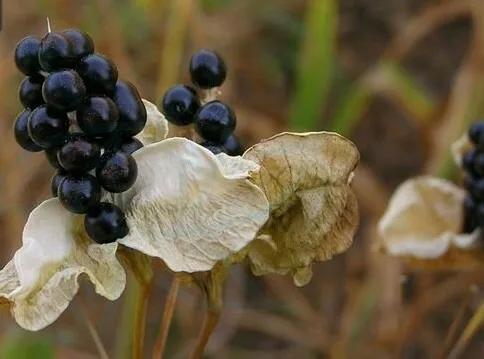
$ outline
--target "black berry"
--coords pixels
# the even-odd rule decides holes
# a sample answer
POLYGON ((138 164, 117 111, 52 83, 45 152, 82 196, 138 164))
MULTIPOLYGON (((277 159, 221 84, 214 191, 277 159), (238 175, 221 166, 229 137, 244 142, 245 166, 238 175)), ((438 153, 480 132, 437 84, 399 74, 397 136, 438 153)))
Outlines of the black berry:
POLYGON ((118 126, 119 112, 114 102, 109 97, 91 97, 80 107, 77 113, 77 120, 80 127, 89 137, 103 137, 108 135, 114 131, 118 126))
POLYGON ((90 238, 100 244, 104 244, 111 243, 126 236, 129 232, 129 230, 124 213, 116 206, 110 203, 103 202, 90 208, 87 213, 84 220, 85 228, 90 238))
POLYGON ((62 34, 57 32, 48 32, 41 41, 38 56, 39 62, 42 69, 47 72, 50 72, 64 68, 72 67, 74 58, 70 41, 62 34))
POLYGON ((58 159, 57 155, 59 151, 59 148, 57 147, 52 147, 54 148, 47 149, 45 150, 45 154, 48 161, 51 165, 52 167, 57 169, 61 169, 62 167, 59 162, 58 159))
POLYGON ((58 192, 59 186, 62 181, 66 176, 66 175, 63 171, 59 171, 52 177, 51 184, 51 191, 53 196, 56 197, 58 196, 58 192))
POLYGON ((19 41, 16 47, 14 57, 16 65, 19 70, 26 75, 31 76, 38 74, 40 70, 40 66, 38 57, 40 45, 40 39, 33 36, 29 36, 19 41))
POLYGON ((82 80, 76 72, 72 70, 65 70, 51 73, 46 79, 43 85, 42 92, 45 102, 49 105, 61 111, 68 112, 75 110, 80 106, 83 101, 86 94, 86 89, 82 80))
POLYGON ((119 150, 120 150, 128 155, 130 155, 144 146, 143 145, 138 139, 134 138, 129 138, 131 139, 126 140, 120 145, 119 150))
POLYGON ((228 155, 233 156, 240 156, 242 155, 244 151, 242 146, 239 141, 235 135, 230 135, 224 143, 223 146, 226 150, 228 155))
POLYGON ((474 166, 473 167, 476 173, 480 176, 484 176, 484 153, 480 153, 478 152, 475 156, 473 163, 474 166))
POLYGON ((189 67, 191 78, 193 83, 204 89, 208 89, 222 85, 226 77, 226 65, 220 56, 214 52, 209 50, 200 50, 192 56, 189 67))
POLYGON ((234 131, 236 124, 236 118, 234 112, 225 104, 219 101, 212 101, 202 106, 196 114, 195 117, 195 128, 198 134, 206 140, 220 144, 223 144, 234 131))
POLYGON ((226 153, 227 150, 222 146, 215 143, 208 141, 204 141, 206 142, 202 142, 201 145, 202 146, 206 148, 214 154, 216 155, 223 152, 226 153))
POLYGON ((83 173, 95 168, 99 160, 101 152, 100 147, 95 143, 91 143, 85 135, 81 134, 74 134, 69 137, 67 142, 61 147, 58 153, 58 158, 59 162, 64 169, 70 172, 83 173))
POLYGON ((77 69, 79 74, 84 81, 87 89, 90 94, 105 95, 112 95, 118 78, 118 72, 114 63, 109 59, 99 54, 93 54, 83 58, 79 63, 77 69))
POLYGON ((473 124, 472 124, 468 132, 468 135, 470 139, 474 144, 474 145, 478 146, 482 143, 484 146, 484 122, 478 122, 473 124))
POLYGON ((199 108, 200 104, 196 91, 191 87, 183 85, 177 85, 168 89, 163 98, 161 106, 162 110, 168 121, 179 126, 190 125, 194 120, 194 115, 199 108))
POLYGON ((45 105, 41 105, 34 110, 30 115, 28 123, 28 128, 30 136, 35 143, 45 149, 46 149, 62 145, 67 137, 69 122, 65 114, 49 108, 45 105))
POLYGON ((121 151, 117 151, 115 152, 106 152, 101 158, 100 163, 96 169, 96 176, 102 187, 110 192, 119 193, 126 191, 133 185, 137 177, 137 166, 133 157, 121 151))
POLYGON ((147 117, 146 109, 136 88, 131 83, 122 81, 117 81, 115 89, 113 99, 119 111, 119 121, 117 131, 124 137, 132 137, 142 131, 146 123, 147 117))
POLYGON ((91 37, 86 33, 80 30, 76 29, 69 29, 62 32, 62 35, 70 42, 71 46, 71 50, 72 56, 77 61, 88 55, 92 54, 94 51, 94 43, 91 37))
POLYGON ((478 224, 477 222, 477 218, 476 211, 477 205, 471 196, 466 196, 463 205, 464 218, 463 225, 463 229, 464 233, 471 233, 476 229, 478 224))
POLYGON ((30 76, 25 78, 21 83, 19 87, 19 97, 22 104, 25 108, 33 109, 40 105, 44 103, 42 95, 42 87, 44 80, 43 76, 37 75, 39 76, 30 76))
POLYGON ((477 151, 476 150, 472 150, 465 153, 464 154, 462 158, 462 163, 463 167, 467 172, 471 174, 475 174, 474 167, 474 165, 475 159, 477 155, 477 151))
POLYGON ((24 149, 31 152, 38 152, 42 150, 42 147, 33 142, 28 131, 28 127, 29 117, 31 113, 30 110, 25 110, 19 114, 15 121, 14 128, 14 132, 15 138, 18 144, 24 149))
POLYGON ((101 189, 95 177, 86 173, 85 175, 68 175, 61 181, 58 187, 58 195, 59 199, 65 208, 74 213, 81 214, 86 213, 89 208, 99 203, 101 196, 101 189))

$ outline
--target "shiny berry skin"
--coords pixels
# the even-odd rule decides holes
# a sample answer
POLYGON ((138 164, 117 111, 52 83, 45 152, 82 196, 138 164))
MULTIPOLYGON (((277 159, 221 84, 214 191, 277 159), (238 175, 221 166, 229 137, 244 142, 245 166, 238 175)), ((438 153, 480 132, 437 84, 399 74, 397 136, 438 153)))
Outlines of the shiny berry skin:
POLYGON ((118 127, 119 112, 114 102, 109 97, 91 97, 85 101, 77 111, 77 119, 79 127, 90 137, 104 137, 112 133, 118 127))
POLYGON ((34 142, 33 141, 28 131, 28 127, 29 117, 32 111, 28 110, 25 110, 19 114, 15 121, 14 126, 14 132, 15 138, 18 144, 24 149, 31 152, 37 152, 42 151, 42 147, 41 147, 34 142))
POLYGON ((469 186, 469 190, 473 197, 479 200, 484 200, 484 179, 476 179, 478 180, 473 180, 471 184, 469 186))
POLYGON ((38 145, 45 149, 47 149, 62 145, 67 137, 69 124, 67 116, 63 113, 59 112, 47 107, 46 105, 42 105, 33 110, 29 118, 28 127, 29 133, 33 141, 38 145))
POLYGON ((44 103, 42 95, 42 86, 45 79, 41 76, 31 76, 25 78, 21 83, 19 87, 19 97, 22 104, 25 108, 33 109, 40 105, 44 103))
POLYGON ((58 153, 60 148, 58 147, 52 147, 54 148, 47 149, 45 150, 45 154, 48 161, 52 167, 58 169, 62 169, 62 167, 58 160, 58 153))
POLYGON ((225 104, 219 101, 212 101, 202 106, 196 114, 195 117, 195 128, 198 134, 206 140, 220 144, 223 144, 233 132, 236 126, 236 118, 234 112, 225 104))
POLYGON ((128 155, 132 154, 144 146, 143 145, 138 139, 134 138, 129 138, 131 139, 126 140, 120 145, 119 150, 123 152, 128 155))
POLYGON ((16 46, 15 53, 14 57, 17 68, 23 73, 28 76, 32 76, 37 74, 40 70, 40 66, 38 56, 40 45, 40 39, 34 36, 28 36, 18 42, 16 46))
POLYGON ((67 29, 69 30, 62 31, 62 35, 69 41, 71 45, 71 49, 72 57, 77 61, 88 55, 92 54, 94 51, 94 43, 91 37, 86 33, 80 30, 76 29, 67 29))
POLYGON ((58 153, 58 159, 63 169, 69 172, 82 173, 87 172, 96 167, 98 163, 101 154, 101 150, 98 144, 90 142, 84 134, 71 134, 68 140, 60 149, 58 153))
POLYGON ((204 141, 206 142, 202 142, 200 145, 212 152, 212 153, 216 155, 222 153, 226 153, 226 149, 222 146, 215 143, 208 141, 204 141))
POLYGON ((100 244, 105 244, 114 242, 118 239, 125 237, 129 233, 129 229, 126 220, 125 216, 121 209, 110 203, 102 202, 90 208, 85 216, 84 223, 86 231, 90 238, 94 241, 100 244))
POLYGON ((484 145, 484 122, 478 122, 473 124, 472 124, 470 128, 469 127, 468 135, 471 141, 477 146, 481 145, 480 144, 484 145))
POLYGON ((66 176, 66 173, 62 171, 58 171, 52 178, 51 183, 51 191, 53 196, 56 197, 58 196, 58 192, 59 186, 62 181, 66 176))
POLYGON ((117 151, 115 152, 107 152, 102 155, 100 163, 96 169, 96 177, 103 188, 112 193, 120 193, 126 191, 135 183, 137 176, 137 165, 133 157, 121 151, 117 151))
POLYGON ((118 81, 114 91, 113 100, 119 111, 119 119, 117 131, 119 133, 124 137, 132 137, 142 131, 146 123, 147 117, 146 109, 135 86, 128 82, 122 81, 118 81))
POLYGON ((87 212, 89 208, 99 203, 101 196, 101 188, 95 177, 86 173, 85 175, 67 175, 60 183, 58 189, 58 197, 63 206, 72 213, 82 214, 87 212))
POLYGON ((463 167, 467 172, 471 174, 475 174, 474 167, 474 162, 477 155, 477 151, 475 150, 471 150, 463 154, 462 161, 462 165, 463 167))
POLYGON ((42 38, 39 49, 38 57, 41 68, 46 72, 50 72, 65 68, 68 68, 72 66, 74 61, 71 43, 63 34, 56 32, 49 32, 42 38))
POLYGON ((111 60, 100 54, 93 54, 82 58, 77 67, 77 71, 84 81, 88 92, 91 94, 102 95, 112 95, 115 88, 118 77, 118 72, 116 66, 111 60))
POLYGON ((69 112, 77 109, 82 103, 86 94, 86 89, 82 80, 76 72, 72 70, 65 70, 51 73, 45 80, 42 89, 43 98, 48 105, 60 111, 69 112))
POLYGON ((480 153, 478 152, 475 156, 473 163, 473 167, 475 172, 480 176, 484 176, 484 153, 480 153))
POLYGON ((219 55, 212 51, 202 49, 195 53, 192 57, 190 61, 189 69, 192 81, 195 84, 201 88, 208 89, 221 86, 226 77, 226 65, 219 55))
POLYGON ((166 116, 167 120, 176 125, 183 126, 193 123, 195 114, 200 107, 200 103, 196 91, 191 87, 183 85, 176 85, 167 90, 162 100, 161 106, 163 114, 166 116))
POLYGON ((242 155, 244 151, 242 146, 239 141, 235 135, 230 135, 224 143, 223 146, 226 150, 226 153, 231 156, 240 156, 242 155))

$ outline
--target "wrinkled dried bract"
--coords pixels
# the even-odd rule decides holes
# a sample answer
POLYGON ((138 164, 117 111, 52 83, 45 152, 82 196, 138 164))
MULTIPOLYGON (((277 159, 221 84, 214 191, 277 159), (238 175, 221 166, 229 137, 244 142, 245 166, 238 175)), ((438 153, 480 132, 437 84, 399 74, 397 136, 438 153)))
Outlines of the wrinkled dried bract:
POLYGON ((336 133, 321 132, 303 134, 283 133, 252 147, 242 157, 253 161, 261 166, 260 172, 251 174, 253 182, 263 190, 269 200, 271 211, 270 220, 262 230, 257 240, 250 245, 249 258, 254 274, 259 275, 270 273, 292 274, 297 285, 305 285, 311 278, 311 265, 313 261, 322 261, 346 250, 351 244, 358 222, 358 210, 356 200, 350 186, 352 174, 359 160, 359 154, 354 144, 336 133))
POLYGON ((139 140, 146 146, 147 145, 161 141, 167 137, 168 133, 168 122, 163 115, 154 104, 148 101, 143 99, 143 103, 145 106, 147 113, 147 121, 143 130, 135 137, 139 140))
POLYGON ((460 167, 462 167, 462 158, 465 153, 471 151, 474 147, 469 138, 467 134, 468 133, 464 133, 458 140, 452 144, 451 149, 454 160, 456 164, 460 167))
POLYGON ((13 314, 18 324, 27 330, 39 330, 55 321, 66 308, 78 290, 78 276, 84 272, 94 285, 97 293, 111 300, 117 299, 123 291, 126 280, 124 270, 116 258, 117 244, 97 245, 88 239, 77 222, 82 217, 71 214, 62 207, 56 198, 44 202, 31 212, 23 233, 23 245, 16 253, 13 260, 0 272, 0 295, 10 301, 13 314))
POLYGON ((250 168, 256 170, 258 166, 236 156, 221 162, 211 152, 191 141, 181 138, 173 138, 140 149, 134 155, 138 165, 138 178, 134 186, 122 196, 122 206, 126 212, 130 231, 128 236, 120 240, 122 244, 140 251, 148 255, 161 258, 171 270, 189 272, 208 271, 219 261, 223 260, 241 249, 254 239, 258 231, 267 220, 269 211, 269 205, 262 191, 248 180, 248 163, 250 168))
POLYGON ((391 255, 424 259, 435 259, 446 255, 453 247, 464 250, 470 250, 479 247, 479 231, 477 230, 472 234, 462 234, 463 209, 464 191, 450 182, 441 179, 429 177, 420 177, 404 182, 395 192, 384 215, 379 224, 379 232, 382 238, 383 249, 391 255))

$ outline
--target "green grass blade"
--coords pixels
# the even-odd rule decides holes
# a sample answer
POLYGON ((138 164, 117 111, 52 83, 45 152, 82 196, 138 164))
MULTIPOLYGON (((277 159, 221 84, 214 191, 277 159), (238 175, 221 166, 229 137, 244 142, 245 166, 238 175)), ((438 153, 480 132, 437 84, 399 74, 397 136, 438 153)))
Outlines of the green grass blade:
POLYGON ((331 82, 331 77, 334 60, 334 45, 336 36, 338 17, 336 0, 311 0, 306 10, 305 32, 299 56, 296 86, 291 105, 290 116, 290 127, 294 130, 305 130, 314 129, 321 113, 322 108, 326 101, 331 82))

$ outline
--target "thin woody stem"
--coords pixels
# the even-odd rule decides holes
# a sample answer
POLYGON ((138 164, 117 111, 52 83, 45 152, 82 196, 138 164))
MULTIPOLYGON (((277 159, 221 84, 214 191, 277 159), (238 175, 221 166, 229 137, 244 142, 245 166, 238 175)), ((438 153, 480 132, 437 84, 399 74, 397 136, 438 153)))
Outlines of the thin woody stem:
POLYGON ((133 359, 139 359, 143 358, 144 344, 147 310, 150 290, 151 288, 151 283, 143 283, 139 282, 140 288, 138 295, 136 306, 134 326, 133 335, 133 348, 132 346, 133 359))
POLYGON ((51 26, 49 17, 46 18, 47 22, 47 25, 48 33, 52 32, 51 31, 51 26))
POLYGON ((480 304, 477 310, 468 323, 460 337, 454 347, 449 354, 448 359, 455 359, 460 357, 463 353, 466 347, 477 332, 484 324, 484 302, 480 304))
POLYGON ((202 358, 206 346, 211 335, 219 322, 221 309, 208 309, 205 314, 205 316, 201 331, 197 340, 197 343, 190 357, 192 359, 197 359, 202 358))
POLYGON ((159 333, 154 346, 152 358, 154 359, 158 359, 163 357, 165 350, 168 336, 178 295, 180 283, 180 280, 176 277, 174 277, 169 290, 164 307, 159 333))
POLYGON ((108 359, 109 357, 100 337, 90 317, 90 315, 86 305, 82 297, 79 301, 81 310, 89 332, 93 340, 99 355, 100 359, 108 359))

